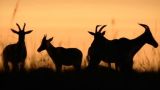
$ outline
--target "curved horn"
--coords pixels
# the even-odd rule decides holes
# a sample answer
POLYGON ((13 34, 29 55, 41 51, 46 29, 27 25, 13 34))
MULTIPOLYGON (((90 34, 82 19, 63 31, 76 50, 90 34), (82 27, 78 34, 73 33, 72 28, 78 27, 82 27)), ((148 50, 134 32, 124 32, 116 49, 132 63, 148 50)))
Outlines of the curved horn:
POLYGON ((19 31, 21 31, 21 29, 18 23, 15 24, 18 26, 19 31))
POLYGON ((149 26, 148 25, 139 23, 139 25, 145 28, 145 29, 149 29, 149 26))
POLYGON ((108 25, 103 25, 99 30, 98 32, 102 32, 100 31, 104 30, 102 29, 108 25))
POLYGON ((26 23, 24 23, 23 30, 25 30, 26 23))
POLYGON ((97 25, 95 30, 95 34, 96 33, 99 26, 100 26, 102 25, 97 25))

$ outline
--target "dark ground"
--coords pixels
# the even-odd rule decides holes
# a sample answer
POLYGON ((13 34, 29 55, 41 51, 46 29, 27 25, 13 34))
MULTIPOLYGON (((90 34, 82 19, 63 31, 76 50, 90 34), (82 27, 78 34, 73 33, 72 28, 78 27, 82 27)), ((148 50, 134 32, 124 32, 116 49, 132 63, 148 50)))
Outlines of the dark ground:
POLYGON ((103 67, 99 67, 98 69, 92 72, 89 72, 86 70, 85 69, 79 72, 75 72, 71 71, 60 73, 59 74, 50 69, 42 68, 28 72, 10 73, 1 73, 0 76, 0 88, 17 88, 21 89, 32 88, 42 88, 46 89, 50 88, 55 89, 55 88, 59 90, 65 88, 71 88, 84 89, 84 90, 88 88, 103 88, 107 89, 114 88, 135 89, 146 88, 160 88, 160 73, 151 72, 139 73, 135 72, 128 74, 127 72, 126 74, 114 71, 115 70, 105 68, 103 67))

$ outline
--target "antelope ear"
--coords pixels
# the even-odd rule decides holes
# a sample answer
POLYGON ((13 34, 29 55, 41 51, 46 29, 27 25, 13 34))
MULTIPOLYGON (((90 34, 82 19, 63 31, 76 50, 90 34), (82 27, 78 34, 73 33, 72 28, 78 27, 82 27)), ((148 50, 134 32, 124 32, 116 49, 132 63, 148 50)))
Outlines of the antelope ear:
POLYGON ((12 29, 11 30, 12 32, 18 34, 19 34, 16 30, 12 29))
POLYGON ((32 32, 34 30, 28 30, 30 31, 26 31, 25 34, 28 34, 32 32))
POLYGON ((105 35, 105 31, 103 31, 102 33, 103 37, 105 35))
POLYGON ((88 31, 89 34, 94 35, 95 35, 95 33, 88 31))
POLYGON ((53 40, 53 36, 52 38, 48 39, 49 43, 50 42, 53 40))

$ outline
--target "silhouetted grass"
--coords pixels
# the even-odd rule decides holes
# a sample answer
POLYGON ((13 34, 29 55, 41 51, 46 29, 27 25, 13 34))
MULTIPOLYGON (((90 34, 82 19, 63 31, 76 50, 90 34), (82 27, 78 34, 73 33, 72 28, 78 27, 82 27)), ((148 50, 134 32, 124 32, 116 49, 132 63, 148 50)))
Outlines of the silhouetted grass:
MULTIPOLYGON (((56 73, 52 68, 51 70, 52 65, 47 63, 49 59, 47 54, 42 57, 38 57, 33 52, 32 56, 28 56, 32 58, 30 58, 26 59, 30 61, 30 66, 28 71, 25 71, 17 73, 6 73, 0 72, 0 88, 15 88, 19 87, 30 88, 49 88, 53 89, 58 88, 59 90, 62 88, 84 88, 82 89, 91 88, 106 88, 106 90, 109 88, 137 88, 135 89, 152 87, 154 88, 158 87, 159 89, 160 75, 160 68, 159 70, 160 64, 160 50, 159 46, 158 49, 153 49, 149 52, 153 52, 154 58, 156 55, 157 62, 159 66, 158 67, 158 71, 154 68, 157 67, 153 64, 152 60, 148 58, 148 56, 143 53, 138 53, 138 57, 141 61, 142 54, 144 55, 144 59, 145 63, 138 63, 141 64, 139 68, 145 68, 144 72, 139 73, 135 71, 136 72, 124 74, 119 72, 117 72, 112 69, 108 69, 105 67, 101 67, 101 66, 91 73, 84 68, 87 67, 87 61, 85 60, 83 64, 83 69, 79 72, 69 71, 63 70, 66 72, 60 73, 56 73), (146 63, 148 68, 146 68, 146 63)), ((0 52, 2 52, 2 51, 7 44, 10 41, 5 40, 1 40, 0 43, 0 52), (6 41, 7 43, 3 43, 6 41)), ((117 38, 118 34, 115 33, 115 35, 113 35, 113 38, 117 38)), ((36 47, 35 50, 31 50, 36 52, 36 47)), ((0 53, 0 57, 2 56, 0 53)))
POLYGON ((56 88, 60 89, 65 88, 84 88, 82 89, 91 88, 135 88, 143 88, 154 87, 152 88, 159 87, 156 85, 160 84, 156 82, 160 82, 160 72, 150 72, 140 73, 136 72, 130 73, 123 73, 117 72, 111 69, 107 69, 106 67, 98 67, 97 69, 91 72, 86 69, 84 69, 78 72, 70 71, 65 72, 61 73, 56 73, 53 69, 43 68, 35 69, 28 72, 26 71, 21 72, 17 73, 1 73, 0 76, 0 82, 1 88, 12 88, 16 87, 33 88, 50 88, 54 89, 56 88))

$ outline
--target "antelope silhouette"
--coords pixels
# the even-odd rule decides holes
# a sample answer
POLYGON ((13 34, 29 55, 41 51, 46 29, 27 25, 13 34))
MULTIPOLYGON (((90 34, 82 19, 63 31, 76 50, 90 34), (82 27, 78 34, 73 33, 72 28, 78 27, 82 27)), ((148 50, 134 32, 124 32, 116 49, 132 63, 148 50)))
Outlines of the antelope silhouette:
POLYGON ((18 34, 19 38, 18 37, 18 42, 14 44, 11 44, 5 47, 3 51, 3 57, 2 55, 4 67, 5 71, 9 71, 8 61, 9 62, 11 62, 13 66, 13 71, 17 71, 21 69, 20 68, 23 68, 24 68, 25 61, 27 54, 27 52, 25 42, 25 35, 30 33, 34 30, 25 31, 25 27, 26 25, 24 22, 24 25, 22 29, 21 28, 19 25, 20 24, 16 24, 18 27, 19 31, 17 31, 13 29, 11 29, 12 32, 16 34, 18 34), (19 69, 19 65, 20 67, 19 69))
POLYGON ((104 37, 105 31, 102 32, 102 29, 107 25, 102 26, 98 32, 97 29, 100 25, 98 25, 97 24, 95 33, 89 31, 90 34, 94 36, 94 39, 88 51, 88 56, 87 56, 89 60, 88 59, 89 63, 88 68, 93 69, 98 65, 101 60, 106 61, 104 62, 109 62, 109 63, 113 62, 117 65, 115 66, 120 68, 119 69, 123 72, 128 72, 132 71, 133 63, 133 58, 135 55, 141 48, 146 43, 151 45, 156 48, 157 46, 158 48, 158 44, 153 37, 150 31, 150 27, 144 24, 138 24, 141 26, 145 28, 145 32, 141 35, 134 39, 129 40, 131 39, 124 38, 109 40, 104 37))
POLYGON ((50 43, 53 39, 53 37, 47 40, 46 37, 47 37, 46 34, 43 38, 40 46, 37 50, 39 52, 44 51, 42 50, 46 50, 49 55, 52 59, 55 64, 56 68, 56 71, 59 72, 61 71, 62 65, 68 65, 66 66, 73 65, 77 71, 79 71, 81 68, 82 57, 82 53, 79 49, 75 48, 67 48, 59 47, 55 47, 50 43))
POLYGON ((87 67, 93 68, 97 66, 100 62, 102 60, 105 62, 107 62, 109 66, 110 69, 111 67, 111 63, 114 63, 116 64, 116 70, 117 68, 117 64, 114 62, 116 62, 116 60, 111 58, 110 60, 110 56, 107 56, 111 53, 109 53, 110 51, 108 50, 112 48, 108 48, 108 44, 110 44, 110 40, 109 40, 104 37, 105 33, 105 31, 102 32, 102 29, 106 27, 106 25, 102 26, 99 30, 100 31, 96 30, 102 25, 97 25, 95 30, 95 34, 94 32, 87 31, 90 32, 88 33, 94 36, 94 39, 91 45, 88 50, 87 60, 89 61, 89 66, 87 67))

